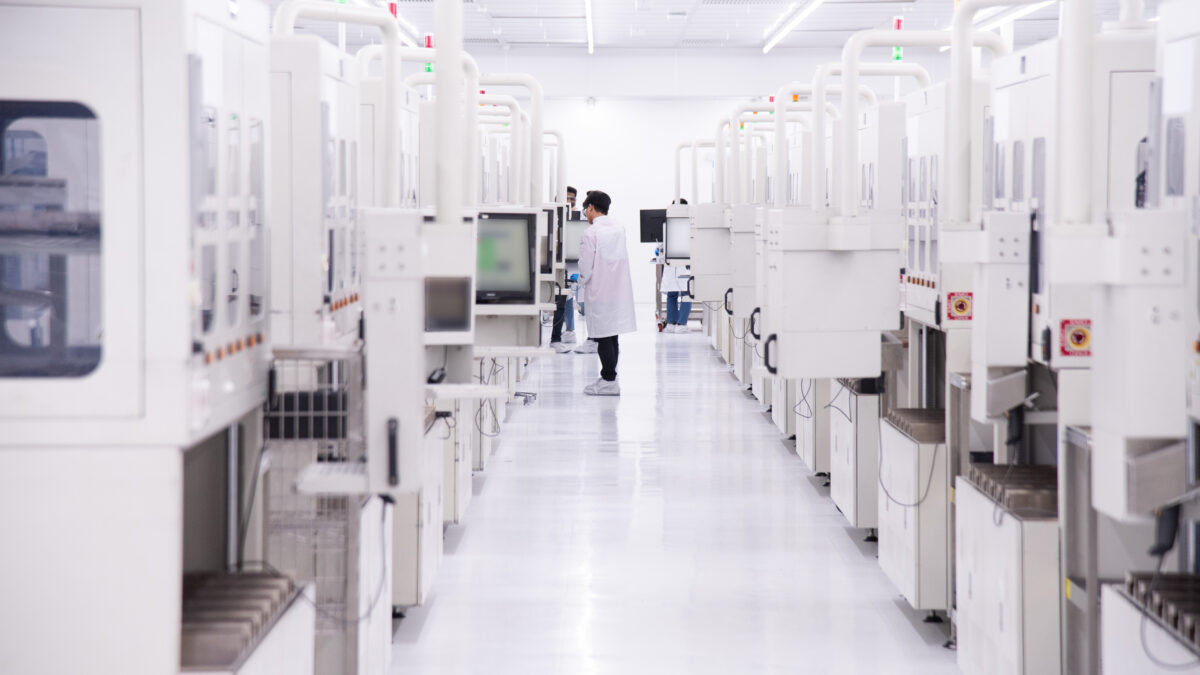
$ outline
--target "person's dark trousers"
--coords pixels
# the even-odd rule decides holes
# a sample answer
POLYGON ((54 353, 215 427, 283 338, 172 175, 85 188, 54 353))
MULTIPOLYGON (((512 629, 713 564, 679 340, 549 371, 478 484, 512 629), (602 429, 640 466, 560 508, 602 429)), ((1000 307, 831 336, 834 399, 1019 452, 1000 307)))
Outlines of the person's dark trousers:
POLYGON ((554 343, 561 342, 563 325, 564 324, 566 295, 558 295, 555 299, 555 308, 553 316, 551 337, 549 342, 554 343))
POLYGON ((619 352, 618 336, 615 335, 606 337, 595 338, 597 345, 597 350, 601 363, 601 378, 606 381, 614 381, 617 376, 617 367, 619 352))

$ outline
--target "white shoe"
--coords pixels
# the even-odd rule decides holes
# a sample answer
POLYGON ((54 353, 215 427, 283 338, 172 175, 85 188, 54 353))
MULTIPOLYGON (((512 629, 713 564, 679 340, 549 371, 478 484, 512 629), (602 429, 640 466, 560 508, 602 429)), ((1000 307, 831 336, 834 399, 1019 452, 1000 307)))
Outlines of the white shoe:
POLYGON ((619 396, 621 392, 617 380, 607 381, 601 378, 584 388, 584 393, 588 395, 599 396, 619 396))
POLYGON ((574 331, 564 331, 562 334, 562 342, 566 344, 576 344, 576 337, 574 331))
POLYGON ((564 342, 554 342, 549 345, 558 353, 561 354, 569 352, 572 350, 572 346, 562 343, 564 342))
POLYGON ((573 349, 573 353, 582 354, 595 354, 598 350, 598 343, 591 340, 586 340, 581 344, 573 349))
POLYGON ((680 334, 688 334, 691 332, 689 326, 686 324, 679 324, 675 326, 675 333, 680 334))

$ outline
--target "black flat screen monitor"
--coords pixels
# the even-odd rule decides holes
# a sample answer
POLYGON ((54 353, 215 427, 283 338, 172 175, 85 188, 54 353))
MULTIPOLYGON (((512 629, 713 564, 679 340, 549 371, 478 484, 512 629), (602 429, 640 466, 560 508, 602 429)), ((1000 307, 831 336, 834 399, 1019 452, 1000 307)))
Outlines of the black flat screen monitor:
POLYGON ((555 239, 555 216, 553 208, 548 208, 543 210, 546 219, 545 246, 541 259, 541 274, 549 274, 553 273, 554 261, 555 239))
POLYGON ((655 243, 663 241, 663 232, 666 222, 667 217, 665 208, 655 210, 640 210, 640 241, 643 243, 655 243))
POLYGON ((564 239, 564 259, 568 262, 577 262, 580 254, 580 242, 583 234, 589 226, 588 221, 568 221, 565 226, 564 239))
POLYGON ((438 278, 430 277, 425 280, 425 332, 465 332, 470 330, 471 314, 472 310, 471 281, 470 277, 448 278, 438 278))
POLYGON ((532 304, 535 296, 536 268, 537 214, 482 213, 478 219, 476 303, 532 304))
POLYGON ((583 220, 581 211, 577 210, 570 211, 568 220, 573 221, 578 221, 583 220))

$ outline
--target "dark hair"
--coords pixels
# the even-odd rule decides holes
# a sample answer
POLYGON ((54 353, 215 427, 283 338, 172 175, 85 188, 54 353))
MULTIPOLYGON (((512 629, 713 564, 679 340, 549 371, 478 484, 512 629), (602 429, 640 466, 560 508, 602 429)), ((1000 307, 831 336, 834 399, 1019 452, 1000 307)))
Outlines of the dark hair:
POLYGON ((689 204, 686 198, 681 198, 676 201, 673 202, 673 204, 685 205, 689 204))
POLYGON ((583 204, 583 209, 586 209, 590 205, 603 215, 607 215, 611 204, 611 198, 602 191, 596 190, 594 191, 589 191, 588 195, 583 204))
POLYGON ((572 186, 567 186, 566 192, 569 194, 577 194, 577 189, 572 186))

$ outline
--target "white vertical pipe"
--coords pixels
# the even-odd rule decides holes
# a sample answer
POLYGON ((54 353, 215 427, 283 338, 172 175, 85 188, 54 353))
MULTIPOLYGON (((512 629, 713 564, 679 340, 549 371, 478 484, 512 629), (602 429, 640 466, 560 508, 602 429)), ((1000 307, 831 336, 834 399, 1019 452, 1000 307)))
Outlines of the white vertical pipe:
MULTIPOLYGON (((844 90, 855 91, 858 85, 858 66, 863 51, 869 46, 889 46, 930 47, 950 44, 951 36, 945 32, 925 30, 919 31, 869 30, 856 33, 845 43, 842 54, 842 82, 844 90)), ((841 207, 837 210, 844 216, 851 217, 857 215, 858 161, 858 115, 857 96, 843 96, 843 136, 843 151, 845 156, 841 166, 840 185, 836 186, 832 200, 841 207)), ((988 32, 976 32, 973 37, 981 46, 999 54, 1007 53, 1007 47, 997 34, 988 32)), ((951 127, 959 115, 956 110, 951 112, 951 127)), ((957 170, 962 173, 969 169, 969 165, 960 165, 957 170)), ((1011 2, 1014 0, 979 0, 998 2, 1011 2)), ((969 118, 969 112, 960 122, 965 124, 969 118)), ((953 179, 955 169, 947 167, 953 179)), ((964 5, 978 0, 964 0, 964 5)), ((953 152, 948 150, 948 155, 953 157, 953 152)), ((953 97, 954 85, 950 90, 953 97)))
POLYGON ((529 169, 526 179, 530 184, 527 201, 528 205, 540 207, 543 201, 542 185, 544 178, 543 160, 544 148, 544 91, 539 81, 530 75, 519 73, 486 74, 480 78, 480 84, 487 86, 516 86, 526 88, 530 95, 531 103, 529 115, 531 126, 528 135, 522 137, 531 145, 527 152, 530 158, 529 169))
POLYGON ((689 147, 693 148, 693 163, 694 161, 694 143, 684 141, 678 144, 675 153, 674 196, 675 204, 681 197, 681 173, 682 169, 681 162, 681 152, 689 147))
POLYGON ((567 192, 566 193, 567 179, 565 142, 563 133, 557 130, 546 130, 544 133, 548 136, 552 136, 556 141, 557 145, 556 154, 556 184, 557 192, 554 199, 555 203, 562 204, 566 202, 567 192))
POLYGON ((698 176, 698 141, 691 142, 691 169, 692 203, 699 203, 699 195, 698 191, 699 187, 698 176))
POLYGON ((437 136, 435 166, 437 220, 445 224, 461 224, 464 203, 462 178, 463 140, 462 128, 463 120, 463 28, 462 3, 458 0, 436 0, 435 31, 438 38, 435 48, 439 66, 436 72, 436 90, 437 136))
POLYGON ((1060 222, 1065 225, 1087 225, 1091 223, 1092 115, 1078 113, 1092 109, 1092 64, 1096 18, 1094 0, 1072 0, 1062 5, 1061 36, 1059 47, 1058 130, 1060 140, 1058 170, 1058 181, 1060 200, 1060 222))
POLYGON ((390 121, 385 126, 382 142, 388 157, 384 164, 385 197, 387 207, 398 207, 402 200, 399 179, 399 134, 400 120, 396 89, 399 72, 399 66, 395 54, 401 43, 401 35, 395 19, 386 10, 339 5, 311 0, 285 0, 276 10, 273 20, 273 31, 279 35, 293 35, 297 18, 304 16, 319 20, 375 26, 381 30, 384 47, 384 118, 390 121))
MULTIPOLYGON (((1028 4, 1033 0, 963 0, 956 9, 952 24, 951 77, 949 89, 950 107, 948 118, 949 134, 946 150, 946 165, 949 193, 947 197, 946 217, 950 222, 965 223, 970 219, 970 134, 973 84, 973 43, 981 33, 974 32, 975 14, 988 7, 1028 4)), ((1005 54, 1009 45, 1001 41, 1005 48, 1005 54)))
POLYGON ((714 148, 715 155, 714 160, 714 204, 726 204, 724 167, 725 151, 725 141, 724 136, 725 128, 729 123, 727 119, 723 119, 718 122, 715 133, 714 148))

